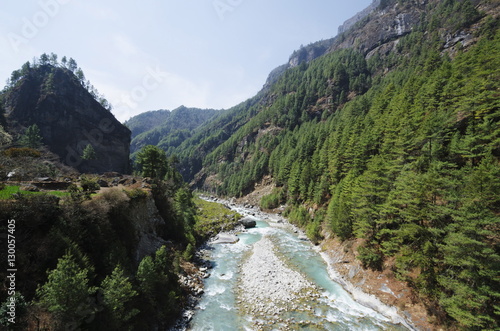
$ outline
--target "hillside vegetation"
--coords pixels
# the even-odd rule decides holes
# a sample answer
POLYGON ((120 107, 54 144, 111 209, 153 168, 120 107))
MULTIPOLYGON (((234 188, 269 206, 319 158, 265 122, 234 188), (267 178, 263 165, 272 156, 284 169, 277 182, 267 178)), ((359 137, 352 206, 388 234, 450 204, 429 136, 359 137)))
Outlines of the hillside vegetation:
POLYGON ((162 110, 147 112, 133 117, 124 123, 132 132, 131 151, 132 157, 142 148, 148 145, 156 145, 168 152, 169 150, 179 146, 181 142, 192 136, 194 130, 206 122, 219 113, 219 111, 211 109, 207 109, 189 108, 182 106, 170 111, 162 110))
POLYGON ((0 140, 2 147, 10 143, 18 144, 23 142, 16 140, 20 134, 27 134, 30 127, 36 126, 40 139, 39 143, 46 146, 50 151, 59 157, 60 162, 72 167, 81 172, 100 173, 114 171, 128 174, 131 170, 129 161, 131 132, 116 119, 111 112, 111 107, 108 102, 91 84, 73 59, 67 60, 64 56, 59 63, 57 54, 48 55, 44 53, 38 58, 34 57, 32 62, 25 62, 21 69, 13 71, 6 87, 0 93, 0 115, 6 120, 0 120, 0 140), (86 148, 93 149, 92 157, 83 154, 86 148), (7 131, 10 136, 2 138, 1 131, 7 131))
MULTIPOLYGON (((288 70, 267 90, 228 111, 203 127, 174 151, 179 157, 183 175, 196 186, 227 196, 241 196, 249 193, 264 176, 271 175, 277 187, 273 193, 262 200, 269 209, 287 203, 289 219, 305 228, 312 238, 319 241, 326 230, 342 239, 359 238, 363 242, 358 251, 358 257, 367 268, 382 269, 386 260, 396 261, 390 266, 399 278, 407 281, 427 304, 430 311, 447 324, 466 329, 495 329, 499 327, 498 282, 500 271, 499 223, 500 219, 500 101, 500 33, 498 29, 498 4, 486 1, 427 1, 418 25, 391 43, 391 49, 361 53, 356 47, 336 50, 309 63, 304 62, 288 70)), ((380 8, 412 8, 414 2, 381 1, 380 8)), ((359 22, 352 28, 362 31, 364 25, 377 17, 373 14, 359 22)))
MULTIPOLYGON (((195 302, 191 297, 202 293, 202 275, 192 262, 196 247, 224 228, 235 225, 239 216, 222 207, 218 209, 194 197, 175 167, 175 158, 170 158, 158 147, 149 145, 138 151, 137 176, 124 175, 110 170, 129 169, 130 131, 115 119, 107 102, 85 78, 73 59, 57 61, 57 54, 44 54, 14 71, 0 95, 0 224, 1 242, 10 248, 0 251, 0 261, 9 262, 10 270, 3 269, 0 274, 6 285, 0 288, 0 328, 11 330, 134 330, 167 329, 182 319, 181 312, 195 302), (58 154, 60 145, 72 153, 70 162, 64 151, 58 154), (121 147, 124 158, 109 157, 121 147), (99 173, 81 174, 78 170, 99 173), (70 140, 77 142, 71 150, 70 140)), ((206 117, 196 118, 196 110, 180 108, 171 113, 172 121, 163 123, 182 129, 203 121, 206 117), (182 118, 189 118, 191 123, 181 124, 182 118)))

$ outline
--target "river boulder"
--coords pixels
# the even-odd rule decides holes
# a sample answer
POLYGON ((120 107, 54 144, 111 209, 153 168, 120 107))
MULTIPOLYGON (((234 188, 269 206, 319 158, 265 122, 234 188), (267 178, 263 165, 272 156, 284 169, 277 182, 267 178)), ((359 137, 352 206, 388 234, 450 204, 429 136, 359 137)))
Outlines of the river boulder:
POLYGON ((240 220, 239 223, 245 227, 246 229, 255 227, 256 226, 256 222, 255 219, 249 217, 245 217, 240 220))

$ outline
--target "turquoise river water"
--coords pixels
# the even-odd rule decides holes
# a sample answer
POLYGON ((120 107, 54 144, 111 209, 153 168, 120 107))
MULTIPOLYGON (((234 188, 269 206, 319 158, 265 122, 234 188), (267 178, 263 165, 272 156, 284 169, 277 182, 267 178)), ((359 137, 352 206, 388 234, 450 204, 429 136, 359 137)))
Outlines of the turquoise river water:
MULTIPOLYGON (((393 324, 392 319, 355 301, 348 292, 331 278, 328 265, 311 243, 300 236, 290 227, 283 226, 274 222, 265 221, 262 216, 256 216, 257 226, 237 235, 240 240, 234 244, 214 244, 209 246, 210 254, 209 258, 214 266, 210 271, 211 276, 205 281, 205 292, 198 305, 194 316, 187 330, 200 331, 272 330, 409 330, 405 326, 393 324), (297 309, 293 311, 282 312, 282 318, 295 323, 266 325, 256 327, 253 323, 256 317, 242 311, 248 311, 240 308, 241 303, 238 297, 239 271, 241 266, 252 250, 253 245, 256 245, 264 236, 268 236, 273 242, 278 256, 285 261, 287 266, 299 272, 308 280, 320 289, 320 295, 302 303, 308 310, 297 309)), ((246 210, 237 210, 241 213, 246 210)))

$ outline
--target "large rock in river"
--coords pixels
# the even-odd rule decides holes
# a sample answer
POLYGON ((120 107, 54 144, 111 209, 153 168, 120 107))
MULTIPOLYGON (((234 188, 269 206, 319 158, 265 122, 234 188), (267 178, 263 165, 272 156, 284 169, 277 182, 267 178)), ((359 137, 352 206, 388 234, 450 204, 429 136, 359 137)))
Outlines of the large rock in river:
POLYGON ((255 219, 249 217, 245 217, 238 222, 246 228, 246 229, 255 227, 256 226, 256 222, 255 219))
POLYGON ((214 244, 233 244, 239 241, 239 239, 236 235, 229 233, 219 233, 216 237, 212 242, 214 244))

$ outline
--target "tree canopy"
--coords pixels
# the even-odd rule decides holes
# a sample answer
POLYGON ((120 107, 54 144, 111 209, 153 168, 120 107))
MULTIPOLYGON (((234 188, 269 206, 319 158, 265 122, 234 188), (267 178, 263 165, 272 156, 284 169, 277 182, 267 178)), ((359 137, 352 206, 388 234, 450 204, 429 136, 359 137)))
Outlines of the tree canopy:
POLYGON ((158 179, 163 179, 167 173, 168 169, 168 165, 166 153, 158 147, 153 145, 148 145, 143 148, 137 155, 136 162, 138 165, 143 176, 158 179))

